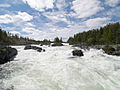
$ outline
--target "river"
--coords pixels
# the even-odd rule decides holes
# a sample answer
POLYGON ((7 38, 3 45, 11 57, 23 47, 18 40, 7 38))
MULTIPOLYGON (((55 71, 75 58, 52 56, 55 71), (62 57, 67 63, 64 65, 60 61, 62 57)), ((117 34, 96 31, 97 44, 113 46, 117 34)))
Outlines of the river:
POLYGON ((24 46, 12 46, 18 50, 18 54, 15 59, 15 60, 0 66, 0 90, 120 90, 120 57, 107 55, 108 54, 104 54, 102 50, 99 50, 91 49, 88 51, 83 50, 85 56, 81 57, 73 57, 71 52, 76 48, 68 45, 65 46, 59 47, 55 47, 41 46, 47 51, 45 52, 40 52, 40 53, 34 50, 24 50, 24 46))

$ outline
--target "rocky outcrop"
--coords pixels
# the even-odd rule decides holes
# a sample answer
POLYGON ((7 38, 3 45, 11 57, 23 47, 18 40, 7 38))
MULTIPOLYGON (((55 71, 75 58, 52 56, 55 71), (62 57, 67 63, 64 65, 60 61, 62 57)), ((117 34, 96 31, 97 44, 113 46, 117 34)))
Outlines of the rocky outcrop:
POLYGON ((115 51, 110 55, 113 55, 120 56, 120 51, 115 51))
POLYGON ((92 46, 79 44, 75 44, 71 47, 78 47, 85 50, 89 50, 90 48, 97 49, 102 49, 105 53, 109 55, 113 55, 120 56, 120 45, 90 45, 92 46))
POLYGON ((105 46, 101 49, 105 50, 103 51, 109 55, 113 55, 120 56, 120 49, 116 48, 115 48, 111 46, 105 45, 107 46, 105 46))
POLYGON ((15 48, 7 47, 1 47, 0 50, 0 64, 3 64, 13 60, 14 58, 17 54, 17 50, 15 48))
POLYGON ((28 45, 26 45, 24 49, 25 50, 34 49, 32 50, 37 50, 39 52, 43 52, 41 51, 45 52, 45 49, 43 49, 39 47, 28 45))
POLYGON ((83 50, 75 50, 73 51, 72 52, 73 56, 84 56, 83 52, 81 51, 83 50))

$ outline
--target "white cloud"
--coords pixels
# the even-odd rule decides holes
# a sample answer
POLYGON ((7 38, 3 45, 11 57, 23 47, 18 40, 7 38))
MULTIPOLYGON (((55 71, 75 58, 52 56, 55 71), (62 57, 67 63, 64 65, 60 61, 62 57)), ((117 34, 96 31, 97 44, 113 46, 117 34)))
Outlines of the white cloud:
POLYGON ((74 15, 72 16, 75 16, 79 18, 82 18, 89 17, 95 14, 101 10, 105 9, 104 8, 100 6, 100 1, 98 0, 74 0, 73 3, 73 5, 71 9, 72 9, 76 12, 72 14, 74 15))
POLYGON ((30 4, 30 7, 40 11, 44 11, 44 8, 49 9, 49 8, 53 8, 55 6, 53 4, 55 0, 23 0, 23 2, 28 4, 29 6, 30 4))
POLYGON ((33 38, 36 40, 40 40, 47 39, 53 40, 56 36, 57 37, 69 38, 69 36, 74 36, 72 35, 81 31, 79 30, 83 29, 79 26, 76 26, 76 28, 72 26, 70 27, 72 28, 64 28, 60 29, 53 27, 54 28, 49 28, 49 30, 46 30, 46 31, 34 28, 29 28, 29 27, 22 29, 22 32, 26 32, 28 34, 23 36, 33 38))
POLYGON ((35 27, 35 25, 29 22, 24 24, 26 25, 24 26, 29 27, 35 27))
POLYGON ((33 19, 33 16, 32 16, 25 12, 18 12, 18 15, 13 16, 16 18, 14 18, 15 20, 20 19, 24 21, 29 21, 33 19))
POLYGON ((11 7, 11 5, 9 4, 0 4, 0 7, 11 7))
POLYGON ((55 23, 55 22, 62 21, 67 22, 66 16, 65 12, 51 12, 53 13, 49 12, 48 13, 44 13, 44 17, 45 16, 51 20, 55 23))
POLYGON ((26 27, 27 28, 23 28, 22 31, 28 33, 34 33, 40 31, 34 28, 26 27))
POLYGON ((0 23, 12 23, 13 21, 12 16, 11 16, 7 14, 3 15, 0 15, 0 23))
POLYGON ((28 34, 23 36, 33 38, 36 40, 42 40, 46 38, 47 39, 52 39, 50 38, 54 36, 50 34, 52 33, 46 32, 48 31, 43 31, 38 29, 26 27, 27 28, 23 28, 22 31, 22 32, 26 32, 28 34))
POLYGON ((99 28, 100 26, 104 26, 110 19, 111 18, 93 18, 95 19, 90 19, 84 22, 76 23, 77 24, 73 23, 75 24, 69 24, 68 27, 64 28, 59 28, 51 24, 54 24, 52 23, 47 23, 47 29, 44 30, 44 28, 42 29, 37 29, 34 27, 29 27, 29 26, 25 28, 22 29, 22 32, 26 32, 27 34, 23 36, 33 38, 36 40, 50 39, 52 40, 56 37, 60 37, 67 38, 74 35, 74 34, 85 31, 90 30, 88 29, 99 28))
POLYGON ((115 7, 117 4, 118 6, 118 4, 120 1, 118 0, 105 0, 105 4, 110 5, 108 6, 115 7))
MULTIPOLYGON (((107 24, 110 20, 111 19, 106 17, 102 18, 99 17, 97 18, 90 17, 94 15, 97 17, 96 14, 97 13, 105 8, 100 5, 102 3, 101 0, 74 0, 69 2, 69 0, 68 1, 64 0, 21 0, 21 1, 23 5, 23 2, 27 4, 32 8, 37 9, 32 12, 31 12, 33 16, 25 12, 19 12, 16 14, 10 14, 0 15, 0 23, 11 23, 14 25, 14 29, 13 27, 9 27, 9 24, 7 29, 12 33, 15 34, 20 34, 21 31, 23 33, 20 35, 36 39, 37 40, 49 39, 53 40, 56 37, 60 37, 67 38, 77 33, 89 30, 89 29, 98 28, 107 24), (46 13, 45 9, 52 9, 52 11, 47 11, 46 13), (70 7, 71 5, 71 9, 75 11, 75 12, 72 11, 68 8, 65 7, 70 7), (92 18, 94 19, 85 20, 88 18, 86 17, 92 18), (62 27, 62 24, 67 25, 62 27), (42 11, 44 12, 39 12, 37 11, 42 11), (77 18, 82 18, 80 19, 75 19, 77 18), (56 6, 57 10, 55 8, 56 6), (15 30, 17 31, 12 31, 15 30)), ((119 12, 119 8, 117 9, 115 9, 108 12, 105 12, 108 17, 109 16, 110 18, 110 15, 107 15, 108 14, 114 15, 111 13, 113 12, 117 12, 114 10, 118 10, 119 12)), ((110 1, 112 0, 107 0, 110 1)), ((19 0, 15 0, 17 1, 19 0)), ((108 3, 107 5, 109 5, 108 3)), ((107 10, 103 10, 105 11, 107 10)), ((115 14, 117 13, 113 13, 115 14)), ((118 13, 117 15, 119 15, 118 13)))
POLYGON ((10 33, 16 35, 14 34, 21 35, 21 33, 17 31, 10 31, 10 33))
POLYGON ((105 17, 103 18, 98 18, 90 19, 86 21, 85 22, 86 26, 90 29, 93 29, 101 27, 106 25, 110 19, 111 18, 107 18, 105 17))
POLYGON ((5 24, 10 23, 20 22, 23 21, 21 22, 29 21, 33 19, 33 16, 32 16, 25 12, 18 12, 18 14, 16 15, 12 15, 6 14, 4 15, 0 15, 0 23, 7 23, 5 24))
POLYGON ((65 0, 56 0, 56 7, 60 10, 64 10, 65 7, 67 7, 68 3, 65 2, 65 0))

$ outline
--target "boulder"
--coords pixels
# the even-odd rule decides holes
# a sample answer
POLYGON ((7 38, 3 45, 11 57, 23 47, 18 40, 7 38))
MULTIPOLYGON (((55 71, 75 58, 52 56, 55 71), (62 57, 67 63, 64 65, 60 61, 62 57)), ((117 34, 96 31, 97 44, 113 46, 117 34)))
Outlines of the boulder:
POLYGON ((63 44, 61 43, 55 43, 50 46, 63 46, 63 44))
POLYGON ((114 51, 114 53, 113 51, 111 55, 113 55, 120 56, 120 51, 114 51))
POLYGON ((46 50, 39 47, 28 45, 26 46, 25 46, 24 50, 27 50, 31 49, 36 50, 39 52, 43 51, 44 53, 45 51, 46 50))
POLYGON ((81 51, 83 50, 75 50, 73 51, 72 52, 73 56, 84 56, 83 52, 81 51))
POLYGON ((110 55, 115 51, 115 50, 116 49, 111 46, 105 45, 107 46, 105 46, 102 48, 104 51, 106 53, 110 55))
POLYGON ((26 45, 24 49, 25 50, 32 49, 31 45, 26 45))
POLYGON ((101 49, 105 50, 103 51, 109 55, 113 55, 120 56, 120 51, 117 47, 116 49, 111 46, 105 45, 107 46, 103 46, 105 47, 101 49))
POLYGON ((38 53, 39 52, 43 51, 41 49, 37 49, 38 53))
POLYGON ((45 49, 43 49, 43 52, 45 52, 45 49))
POLYGON ((0 64, 3 64, 9 61, 12 61, 17 54, 17 50, 14 48, 8 47, 4 47, 0 49, 0 64))

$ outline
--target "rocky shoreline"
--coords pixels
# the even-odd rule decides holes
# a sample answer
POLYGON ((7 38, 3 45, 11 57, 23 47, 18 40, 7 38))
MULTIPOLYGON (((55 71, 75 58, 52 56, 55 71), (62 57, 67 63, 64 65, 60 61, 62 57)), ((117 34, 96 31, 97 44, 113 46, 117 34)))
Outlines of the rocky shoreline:
POLYGON ((78 47, 85 50, 90 50, 90 48, 97 49, 102 49, 104 52, 105 53, 109 55, 111 55, 120 56, 120 45, 90 45, 92 46, 87 45, 75 44, 71 47, 78 47))
MULTIPOLYGON (((98 49, 102 49, 104 52, 105 53, 109 55, 111 55, 120 56, 120 45, 95 45, 91 46, 85 45, 75 44, 77 45, 73 45, 73 47, 79 47, 80 49, 89 50, 91 48, 98 49)), ((0 45, 0 64, 3 64, 13 60, 16 55, 17 55, 18 51, 14 48, 6 46, 0 45)), ((43 49, 40 47, 28 45, 26 45, 24 49, 25 50, 29 50, 30 49, 35 50, 39 52, 45 52, 45 49, 43 49)), ((73 50, 72 52, 73 56, 84 56, 83 52, 81 51, 83 50, 73 50)))

